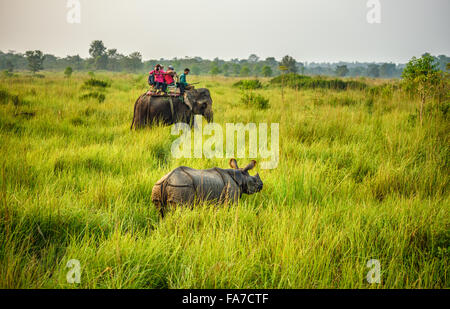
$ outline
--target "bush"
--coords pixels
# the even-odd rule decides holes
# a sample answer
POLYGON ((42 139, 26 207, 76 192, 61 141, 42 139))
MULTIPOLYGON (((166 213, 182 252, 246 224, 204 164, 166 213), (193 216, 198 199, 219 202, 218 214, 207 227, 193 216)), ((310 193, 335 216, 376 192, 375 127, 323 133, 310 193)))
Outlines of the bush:
POLYGON ((108 82, 92 78, 84 82, 83 87, 87 88, 94 87, 105 88, 110 86, 108 82))
POLYGON ((368 87, 366 84, 358 81, 351 80, 347 81, 339 79, 329 79, 321 77, 313 77, 301 75, 293 73, 290 73, 283 76, 278 76, 270 80, 270 84, 278 86, 282 84, 284 78, 284 85, 288 87, 294 88, 305 89, 318 89, 316 88, 339 90, 349 90, 347 89, 362 90, 368 87))
POLYGON ((443 103, 439 105, 439 109, 444 117, 446 117, 450 108, 450 102, 446 101, 448 102, 443 102, 443 103))
POLYGON ((8 91, 6 90, 0 89, 0 104, 7 104, 10 98, 10 95, 8 91))
POLYGON ((255 106, 259 109, 266 109, 270 107, 269 101, 270 100, 259 94, 256 94, 252 92, 247 92, 243 93, 240 101, 248 106, 255 106))
POLYGON ((367 96, 364 102, 365 107, 367 108, 367 112, 370 114, 374 113, 373 112, 374 102, 374 97, 372 96, 367 96))
POLYGON ((366 91, 367 95, 372 96, 377 96, 381 97, 385 99, 391 99, 395 91, 399 89, 399 85, 383 84, 381 85, 375 86, 367 88, 366 91))
POLYGON ((233 86, 242 90, 253 90, 262 88, 262 84, 259 80, 255 79, 257 80, 241 80, 233 84, 233 86))
POLYGON ((12 94, 7 91, 8 90, 0 89, 0 104, 7 104, 10 102, 12 102, 14 106, 17 106, 30 105, 30 102, 19 97, 19 95, 12 94))
POLYGON ((329 104, 332 106, 352 106, 358 104, 359 102, 353 98, 349 97, 333 97, 329 100, 329 104))
POLYGON ((86 100, 93 99, 97 99, 99 103, 100 103, 104 102, 106 98, 104 94, 103 93, 95 92, 91 92, 80 96, 80 100, 86 100))
POLYGON ((13 75, 13 74, 7 70, 3 70, 1 73, 2 77, 6 78, 14 76, 13 75))
POLYGON ((166 165, 170 162, 170 145, 169 145, 165 143, 157 143, 151 147, 151 152, 154 158, 155 158, 159 165, 165 166, 166 165))
POLYGON ((73 72, 73 69, 69 66, 70 67, 66 67, 65 71, 64 69, 64 74, 66 78, 70 78, 73 72))
POLYGON ((74 117, 76 118, 72 118, 70 122, 75 126, 80 126, 84 125, 84 123, 83 119, 82 119, 79 117, 74 117))

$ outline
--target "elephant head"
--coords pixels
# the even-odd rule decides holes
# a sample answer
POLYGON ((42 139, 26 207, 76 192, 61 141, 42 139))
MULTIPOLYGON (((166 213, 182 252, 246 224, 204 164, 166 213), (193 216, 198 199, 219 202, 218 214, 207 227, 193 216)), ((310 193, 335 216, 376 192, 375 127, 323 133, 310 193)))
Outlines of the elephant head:
POLYGON ((185 94, 185 100, 188 106, 190 106, 193 114, 197 115, 201 115, 205 117, 208 122, 213 122, 212 99, 209 90, 205 88, 201 88, 199 89, 187 90, 185 94))

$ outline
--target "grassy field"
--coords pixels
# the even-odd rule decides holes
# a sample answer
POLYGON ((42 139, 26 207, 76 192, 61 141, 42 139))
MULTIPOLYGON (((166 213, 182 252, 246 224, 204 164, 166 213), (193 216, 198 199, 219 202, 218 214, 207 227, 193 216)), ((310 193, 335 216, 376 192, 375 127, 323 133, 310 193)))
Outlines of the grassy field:
MULTIPOLYGON (((189 77, 211 90, 215 121, 221 124, 229 122, 280 122, 280 161, 277 170, 256 169, 264 183, 264 191, 252 196, 245 196, 238 205, 217 208, 205 206, 192 210, 178 209, 161 220, 151 201, 151 190, 157 180, 176 166, 185 165, 197 168, 228 167, 228 159, 173 159, 170 152, 171 143, 177 137, 171 136, 169 127, 158 127, 137 131, 130 131, 134 101, 147 88, 145 75, 96 73, 95 78, 108 81, 111 85, 102 91, 84 89, 83 83, 91 77, 80 72, 67 79, 60 73, 46 73, 45 77, 17 76, 0 78, 0 288, 448 288, 450 242, 449 157, 449 124, 447 111, 433 102, 428 105, 423 126, 419 123, 417 113, 418 102, 395 88, 387 87, 372 97, 365 91, 300 90, 287 89, 282 103, 280 87, 267 87, 254 91, 270 99, 270 108, 263 110, 247 106, 240 102, 241 92, 231 85, 239 79, 219 77, 189 77), (379 259, 381 266, 381 284, 369 284, 365 278, 370 269, 365 264, 371 259, 379 259), (66 264, 71 258, 81 262, 81 283, 68 284, 66 264)), ((372 86, 396 81, 364 80, 372 86)), ((246 165, 250 159, 238 159, 239 165, 246 165)))

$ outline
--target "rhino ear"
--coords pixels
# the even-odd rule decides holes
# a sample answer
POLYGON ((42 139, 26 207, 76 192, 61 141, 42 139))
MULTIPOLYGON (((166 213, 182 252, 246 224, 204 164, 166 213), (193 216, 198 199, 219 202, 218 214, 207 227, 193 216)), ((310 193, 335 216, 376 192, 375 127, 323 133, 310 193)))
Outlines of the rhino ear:
POLYGON ((244 172, 246 172, 254 168, 255 167, 257 162, 254 160, 252 160, 244 169, 243 168, 244 172))
POLYGON ((236 160, 233 158, 231 158, 229 163, 232 168, 234 169, 238 169, 238 165, 236 160))

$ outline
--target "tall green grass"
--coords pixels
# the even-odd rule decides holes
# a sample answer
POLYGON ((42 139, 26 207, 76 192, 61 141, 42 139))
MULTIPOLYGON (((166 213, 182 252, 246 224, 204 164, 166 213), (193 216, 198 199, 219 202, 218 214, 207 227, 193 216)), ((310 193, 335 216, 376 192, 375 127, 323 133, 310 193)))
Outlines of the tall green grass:
MULTIPOLYGON (((447 113, 432 102, 422 127, 417 120, 416 102, 398 89, 371 94, 364 90, 335 91, 327 89, 285 90, 284 102, 278 87, 264 87, 253 92, 270 99, 270 108, 262 111, 240 102, 240 91, 232 86, 239 80, 232 78, 190 78, 211 90, 216 122, 280 122, 280 163, 276 170, 258 170, 264 183, 264 191, 252 196, 244 196, 238 205, 215 207, 199 205, 193 209, 177 209, 161 221, 151 201, 152 186, 162 176, 180 164, 197 168, 226 167, 228 159, 174 159, 169 152, 173 138, 168 127, 157 127, 134 132, 129 130, 135 99, 146 90, 146 76, 124 74, 96 73, 95 79, 109 82, 102 92, 105 101, 79 99, 84 85, 92 76, 80 73, 66 79, 62 73, 45 73, 45 79, 22 75, 0 78, 0 288, 448 288, 450 223, 449 218, 449 123, 447 113), (68 284, 66 264, 71 258, 81 261, 81 284, 68 284), (381 264, 381 284, 368 284, 366 262, 377 258, 381 264)), ((242 166, 249 159, 238 159, 242 166)))

